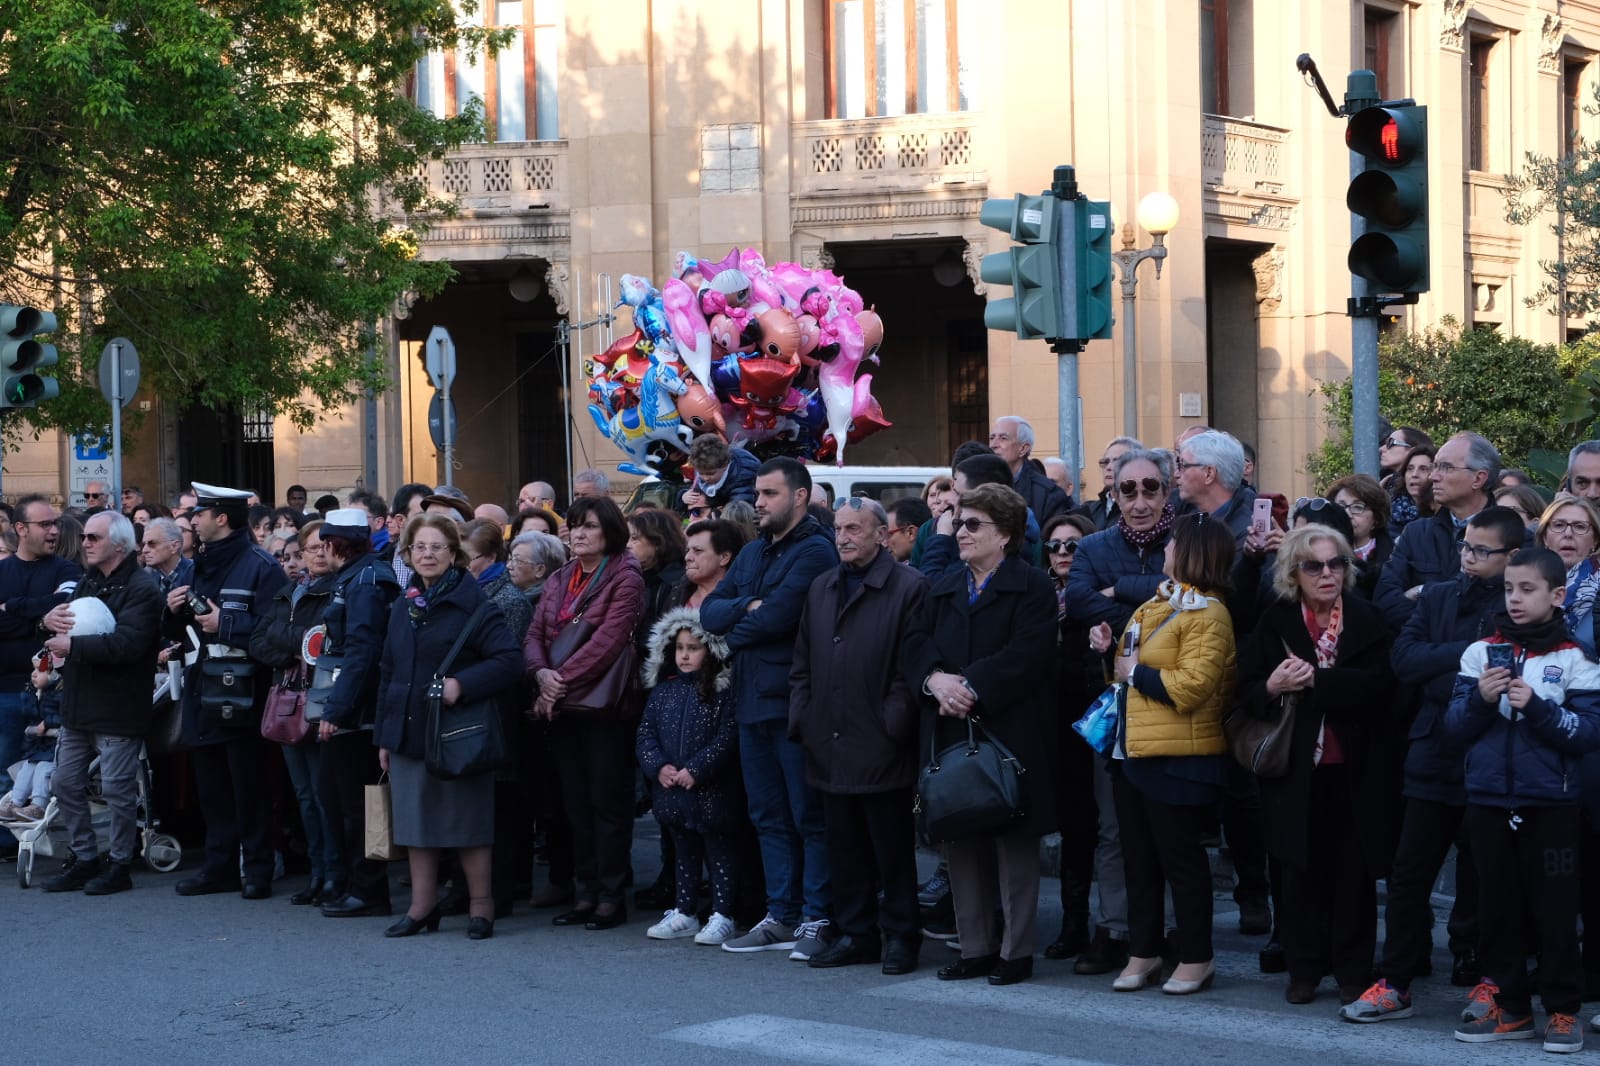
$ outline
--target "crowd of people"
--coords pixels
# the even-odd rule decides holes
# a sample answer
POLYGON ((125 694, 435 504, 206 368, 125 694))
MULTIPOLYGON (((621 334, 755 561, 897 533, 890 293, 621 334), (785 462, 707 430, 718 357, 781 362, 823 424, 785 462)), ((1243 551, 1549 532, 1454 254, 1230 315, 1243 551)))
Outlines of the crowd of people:
POLYGON ((53 794, 71 840, 71 856, 44 888, 104 896, 132 887, 134 767, 160 709, 135 697, 169 661, 182 663, 181 734, 205 836, 204 858, 176 892, 268 898, 285 849, 300 853, 309 878, 288 900, 332 918, 394 917, 390 864, 368 848, 366 790, 386 779, 410 899, 385 936, 412 936, 465 913, 467 936, 484 940, 519 901, 553 911, 553 925, 610 931, 641 907, 662 912, 644 933, 744 953, 778 951, 818 969, 868 963, 894 975, 917 969, 925 936, 960 948, 936 977, 1008 985, 1031 978, 1037 953, 1129 992, 1202 993, 1215 982, 1211 848, 1231 860, 1240 933, 1264 938, 1260 969, 1285 974, 1288 1003, 1311 1004, 1330 975, 1346 1021, 1373 1022, 1411 1015, 1414 979, 1432 972, 1432 886, 1453 847, 1459 888, 1448 926, 1452 984, 1470 989, 1455 1036, 1470 1043, 1541 1036, 1548 1052, 1582 1049, 1581 1003, 1599 988, 1600 909, 1600 682, 1593 614, 1600 583, 1600 440, 1575 447, 1560 492, 1541 491, 1472 431, 1440 442, 1408 426, 1384 433, 1381 478, 1352 474, 1294 502, 1256 487, 1253 450, 1227 433, 1195 426, 1166 448, 1118 436, 1097 460, 1102 483, 1079 502, 1065 466, 1038 462, 1027 420, 1008 416, 953 454, 950 473, 907 498, 817 500, 805 465, 698 439, 677 510, 618 508, 601 471, 582 471, 563 514, 548 483, 524 485, 511 510, 426 484, 320 500, 311 512, 298 485, 276 509, 244 490, 197 484, 164 508, 127 489, 117 511, 102 484, 66 515, 37 495, 12 504, 0 540, 0 768, 17 767, 0 802, 0 821, 35 819, 53 794), (942 754, 989 745, 1017 784, 957 831, 924 825, 942 754), (478 773, 443 773, 436 750, 486 702, 504 751, 478 773), (1059 831, 1062 927, 1043 947, 1037 926, 1041 837, 1059 831), (659 876, 634 886, 634 821, 647 808, 662 827, 659 876), (94 757, 112 826, 105 855, 91 825, 85 787, 94 757), (919 885, 916 850, 937 845, 939 870, 919 885), (90 596, 109 609, 114 626, 87 626, 90 596), (1533 992, 1549 1017, 1536 1031, 1533 992), (282 779, 293 805, 273 805, 282 779))

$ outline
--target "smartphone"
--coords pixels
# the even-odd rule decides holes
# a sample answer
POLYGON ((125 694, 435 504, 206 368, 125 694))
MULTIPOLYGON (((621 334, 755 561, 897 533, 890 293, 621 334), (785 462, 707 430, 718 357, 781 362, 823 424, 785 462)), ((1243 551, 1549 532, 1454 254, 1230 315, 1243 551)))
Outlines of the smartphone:
POLYGON ((1251 527, 1259 536, 1265 537, 1272 528, 1272 499, 1258 497, 1253 503, 1251 527))
POLYGON ((1515 671, 1515 659, 1514 652, 1511 646, 1507 644, 1496 643, 1486 645, 1487 669, 1502 668, 1515 671))
POLYGON ((1132 654, 1139 644, 1140 628, 1138 621, 1130 621, 1123 635, 1122 642, 1119 654, 1126 656, 1132 654))

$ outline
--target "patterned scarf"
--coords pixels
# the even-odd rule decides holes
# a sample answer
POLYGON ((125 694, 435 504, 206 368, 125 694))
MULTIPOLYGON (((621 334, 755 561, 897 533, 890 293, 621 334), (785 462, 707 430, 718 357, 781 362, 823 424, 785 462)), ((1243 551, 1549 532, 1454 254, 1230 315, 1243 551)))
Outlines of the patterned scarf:
POLYGON ((459 567, 450 567, 434 584, 431 588, 424 589, 420 576, 414 574, 412 583, 405 593, 408 604, 408 615, 410 622, 414 628, 420 624, 426 616, 430 603, 436 603, 443 599, 460 581, 465 571, 459 567))
POLYGON ((1131 529, 1127 524, 1125 516, 1118 519, 1117 527, 1127 542, 1140 551, 1144 551, 1160 540, 1164 539, 1171 529, 1175 518, 1173 505, 1169 502, 1164 505, 1156 524, 1151 529, 1139 531, 1131 529))
MULTIPOLYGON (((1315 642, 1318 668, 1331 669, 1335 664, 1338 648, 1338 643, 1342 630, 1342 595, 1334 602, 1327 625, 1318 636, 1315 642)), ((1314 613, 1309 606, 1304 606, 1303 611, 1308 633, 1317 631, 1314 613)))

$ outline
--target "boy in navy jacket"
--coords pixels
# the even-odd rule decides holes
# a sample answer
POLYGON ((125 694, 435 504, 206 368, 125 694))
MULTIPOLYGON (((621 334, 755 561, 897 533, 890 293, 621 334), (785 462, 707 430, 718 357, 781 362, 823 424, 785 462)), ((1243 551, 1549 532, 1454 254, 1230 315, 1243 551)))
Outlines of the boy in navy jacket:
POLYGON ((1600 670, 1567 635, 1562 610, 1566 569, 1555 553, 1543 548, 1517 551, 1506 568, 1506 610, 1493 637, 1473 643, 1463 655, 1445 726, 1466 748, 1467 829, 1480 876, 1480 947, 1484 971, 1500 982, 1494 1006, 1482 1017, 1458 1026, 1457 1040, 1481 1042, 1535 1037, 1525 959, 1539 944, 1541 997, 1549 1018, 1543 1035, 1546 1052, 1580 1052, 1584 1037, 1576 1016, 1582 1000, 1582 973, 1577 932, 1580 760, 1600 747, 1600 670))

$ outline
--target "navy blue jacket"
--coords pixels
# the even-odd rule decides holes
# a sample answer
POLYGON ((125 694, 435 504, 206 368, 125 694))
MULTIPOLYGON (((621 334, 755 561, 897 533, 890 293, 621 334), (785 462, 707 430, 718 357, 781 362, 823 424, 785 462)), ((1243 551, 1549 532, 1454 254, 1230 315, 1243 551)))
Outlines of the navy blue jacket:
POLYGON ((374 728, 374 743, 381 748, 420 760, 425 754, 427 717, 426 696, 431 680, 460 633, 481 604, 490 603, 487 611, 464 645, 447 676, 456 678, 461 688, 460 703, 492 698, 510 702, 523 675, 523 657, 498 606, 492 603, 470 575, 466 573, 444 597, 431 604, 424 618, 414 626, 409 618, 409 599, 400 596, 391 605, 383 647, 374 728))
POLYGON ((1038 522, 1043 523, 1058 512, 1068 512, 1072 506, 1072 500, 1061 488, 1044 473, 1033 465, 1032 460, 1024 460, 1021 469, 1014 479, 1013 487, 1024 499, 1038 522))
POLYGON ((700 490, 707 500, 708 506, 715 509, 735 500, 740 500, 754 504, 756 495, 755 483, 761 460, 744 448, 735 446, 730 449, 730 464, 722 482, 714 495, 707 491, 697 474, 691 486, 700 490))
POLYGON ((380 666, 392 606, 401 591, 391 566, 370 553, 347 563, 336 574, 331 597, 321 619, 327 628, 325 651, 340 657, 341 668, 323 712, 326 719, 341 730, 369 726, 373 721, 380 666))
POLYGON ((1128 542, 1117 524, 1082 539, 1067 581, 1066 600, 1067 616, 1070 621, 1090 628, 1104 621, 1119 635, 1136 609, 1154 595, 1163 579, 1165 536, 1141 552, 1128 542), (1114 597, 1103 597, 1101 590, 1108 587, 1114 588, 1114 597))
POLYGON ((1465 805, 1464 747, 1443 728, 1463 654, 1472 643, 1495 632, 1494 615, 1505 606, 1503 580, 1477 581, 1462 573, 1453 580, 1426 585, 1412 614, 1394 642, 1391 661, 1398 681, 1421 689, 1421 705, 1409 727, 1403 793, 1407 797, 1454 806, 1465 805))
POLYGON ((21 713, 27 729, 22 755, 24 760, 31 763, 54 762, 61 723, 62 685, 59 678, 36 690, 31 683, 24 688, 21 713), (39 736, 34 730, 41 721, 47 726, 46 736, 39 736))
POLYGON ((821 574, 839 564, 837 549, 814 517, 807 515, 788 535, 775 542, 765 536, 744 546, 718 587, 701 603, 701 620, 708 632, 725 637, 733 659, 735 700, 739 724, 788 719, 791 669, 796 635, 810 585, 821 574), (753 600, 762 601, 757 611, 747 610, 753 600))
MULTIPOLYGON (((936 580, 948 573, 959 571, 963 566, 959 556, 959 548, 954 535, 937 534, 937 519, 931 519, 924 525, 928 532, 923 542, 922 553, 914 567, 930 580, 936 580)), ((1027 513, 1023 550, 1021 556, 1033 566, 1042 566, 1044 562, 1042 555, 1041 528, 1031 509, 1027 513)))
POLYGON ((1444 508, 1433 516, 1408 523, 1395 543, 1393 551, 1384 565, 1374 593, 1377 604, 1396 631, 1402 628, 1415 609, 1415 602, 1406 597, 1405 592, 1412 587, 1453 579, 1460 572, 1459 541, 1451 513, 1444 508))
POLYGON ((1581 760, 1586 755, 1600 750, 1600 670, 1573 642, 1567 641, 1546 654, 1523 657, 1522 649, 1513 647, 1521 667, 1520 676, 1535 690, 1525 709, 1517 712, 1503 697, 1494 704, 1483 700, 1477 684, 1485 666, 1487 641, 1474 643, 1463 656, 1446 722, 1448 730, 1467 748, 1465 773, 1467 797, 1470 804, 1512 809, 1522 806, 1557 806, 1578 804, 1582 785, 1581 760))
POLYGON ((0 561, 0 691, 16 691, 28 683, 32 668, 32 657, 41 647, 45 638, 37 628, 42 617, 54 607, 67 601, 83 571, 76 563, 53 556, 26 562, 12 554, 0 561))
POLYGON ((739 778, 736 722, 730 693, 720 692, 709 702, 700 698, 695 678, 676 675, 661 682, 650 694, 636 736, 635 755, 649 782, 653 810, 661 824, 696 831, 733 832, 746 825, 746 803, 739 778), (658 775, 665 764, 688 770, 696 778, 693 790, 661 788, 658 775))
MULTIPOLYGON (((199 656, 186 675, 183 694, 183 729, 185 740, 191 747, 217 744, 255 733, 256 722, 247 717, 236 729, 224 729, 218 723, 202 722, 199 713, 201 664, 208 656, 207 645, 220 644, 247 652, 254 629, 270 609, 273 598, 288 581, 279 563, 255 543, 249 530, 242 529, 219 541, 199 544, 192 592, 218 604, 219 622, 216 633, 206 634, 189 608, 167 615, 168 636, 181 640, 184 627, 192 623, 202 643, 199 656)), ((255 679, 255 696, 257 708, 270 685, 270 671, 259 670, 255 679)))

